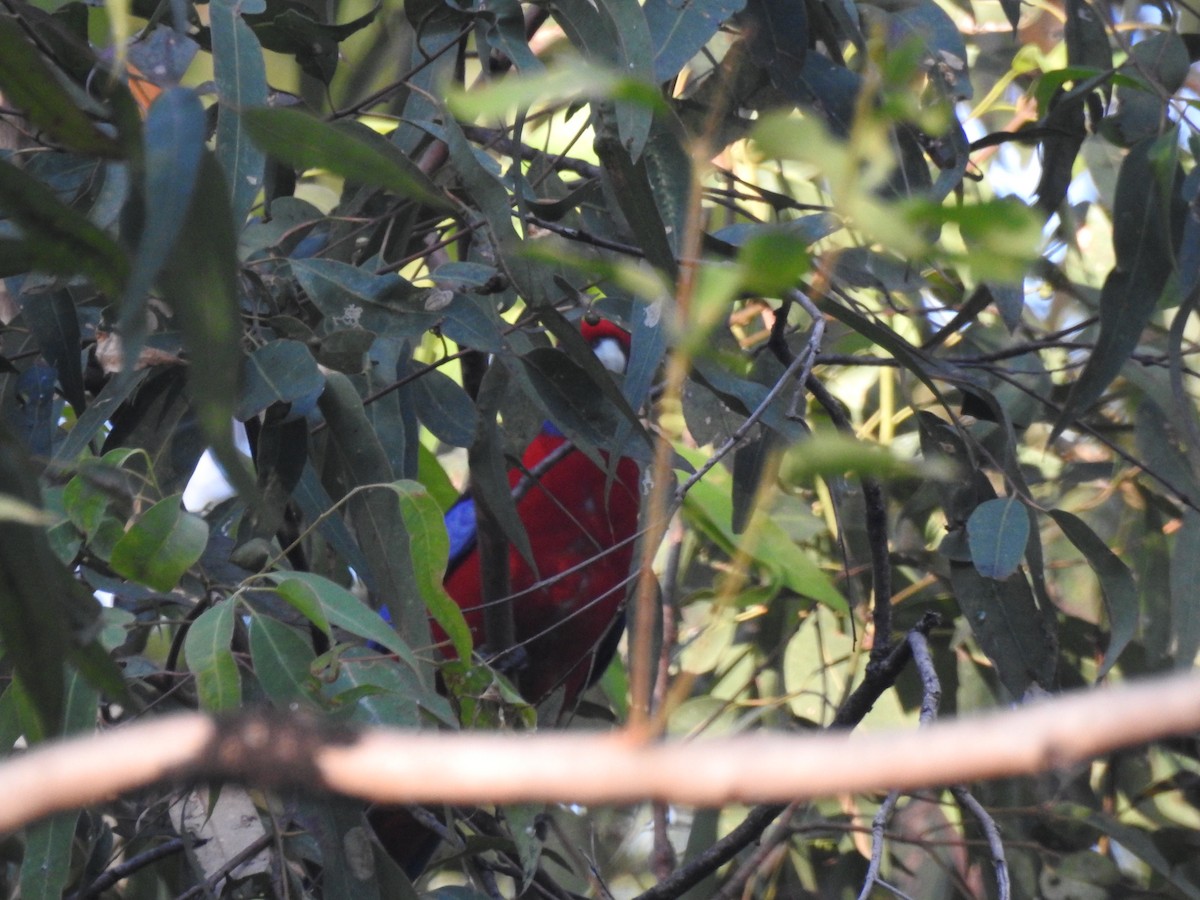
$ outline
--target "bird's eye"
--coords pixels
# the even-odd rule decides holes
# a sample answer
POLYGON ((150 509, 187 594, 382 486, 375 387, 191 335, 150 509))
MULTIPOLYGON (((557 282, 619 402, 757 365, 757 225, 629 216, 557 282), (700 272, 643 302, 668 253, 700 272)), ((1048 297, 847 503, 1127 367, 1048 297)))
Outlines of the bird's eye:
POLYGON ((623 347, 617 339, 610 337, 603 337, 593 343, 593 350, 605 368, 616 373, 624 373, 627 365, 627 358, 623 347))

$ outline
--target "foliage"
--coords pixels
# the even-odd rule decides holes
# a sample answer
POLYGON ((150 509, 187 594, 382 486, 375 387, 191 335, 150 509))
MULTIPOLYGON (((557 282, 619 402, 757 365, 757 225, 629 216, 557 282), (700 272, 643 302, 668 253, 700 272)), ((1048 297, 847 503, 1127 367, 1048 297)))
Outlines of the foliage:
MULTIPOLYGON (((561 0, 554 4, 270 0, 109 4, 7 0, 0 14, 0 69, 5 149, 0 170, 0 620, 3 748, 173 709, 272 704, 362 723, 450 729, 614 722, 629 715, 628 669, 660 672, 655 694, 671 734, 827 726, 869 667, 924 622, 948 716, 1099 681, 1191 666, 1200 645, 1194 586, 1200 561, 1200 432, 1192 370, 1200 249, 1190 66, 1200 42, 1191 8, 1069 0, 1052 4, 757 0, 561 0), (648 514, 644 551, 662 582, 662 632, 638 633, 579 709, 532 708, 480 658, 440 583, 446 555, 442 515, 469 471, 474 490, 496 501, 501 537, 522 543, 503 465, 546 417, 587 453, 622 452, 644 464, 650 509, 678 511, 677 529, 648 514), (571 322, 593 309, 633 332, 630 368, 615 385, 573 334, 571 322), (179 499, 207 447, 238 490, 233 498, 185 511, 179 499), (454 641, 446 655, 431 648, 430 615, 454 641), (229 421, 245 424, 253 465, 238 451, 229 421)), ((267 796, 228 785, 213 797, 167 789, 44 821, 2 843, 4 890, 28 898, 86 889, 121 860, 141 860, 113 895, 179 894, 199 885, 228 895, 415 896, 403 873, 364 837, 362 809, 323 797, 267 796), (189 830, 222 848, 208 856, 171 838, 189 830)), ((864 887, 879 796, 802 804, 762 852, 715 871, 696 868, 742 810, 447 810, 463 844, 415 885, 432 896, 487 896, 500 876, 506 892, 636 894, 679 865, 705 879, 687 895, 848 896, 864 887)), ((1126 753, 1079 770, 973 788, 1001 833, 1016 896, 1200 896, 1195 850, 1197 749, 1184 742, 1126 753)), ((884 879, 914 897, 973 896, 995 892, 984 818, 950 790, 901 799, 881 847, 884 879)), ((907 670, 862 725, 917 725, 921 682, 907 670)))

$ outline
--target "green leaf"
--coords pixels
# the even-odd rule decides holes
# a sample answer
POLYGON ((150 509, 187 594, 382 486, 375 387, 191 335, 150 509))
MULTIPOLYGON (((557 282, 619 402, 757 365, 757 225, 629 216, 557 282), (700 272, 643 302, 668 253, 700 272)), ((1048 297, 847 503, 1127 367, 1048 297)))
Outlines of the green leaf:
POLYGON ((20 872, 20 896, 29 900, 61 900, 68 885, 71 872, 71 852, 80 813, 76 810, 51 816, 30 826, 25 835, 25 850, 20 872))
POLYGON ((697 55, 725 22, 745 6, 745 0, 694 0, 690 3, 678 4, 665 0, 647 0, 643 8, 654 49, 654 81, 659 84, 676 76, 687 62, 697 55))
POLYGON ((358 184, 377 187, 440 209, 449 208, 449 203, 431 180, 406 157, 384 140, 373 140, 356 129, 328 124, 315 117, 294 109, 245 109, 240 116, 246 130, 266 153, 300 170, 320 168, 358 184))
POLYGON ((442 585, 449 557, 449 542, 441 508, 422 485, 409 481, 397 481, 392 486, 399 500, 410 542, 410 551, 419 590, 434 618, 450 638, 460 659, 467 661, 471 659, 472 639, 470 630, 457 603, 447 594, 442 585))
POLYGON ((144 148, 142 195, 145 199, 141 231, 134 236, 136 243, 131 272, 121 300, 119 329, 127 358, 137 358, 146 327, 145 314, 146 298, 160 272, 174 250, 187 216, 198 181, 204 152, 206 125, 204 108, 193 90, 173 88, 162 93, 148 111, 143 132, 144 148))
POLYGON ((256 676, 264 691, 274 704, 283 709, 297 708, 313 710, 321 708, 315 698, 319 684, 313 676, 312 667, 315 657, 311 643, 293 627, 251 609, 249 633, 250 650, 256 676))
MULTIPOLYGON (((55 556, 44 528, 8 519, 0 519, 0 633, 3 637, 6 659, 36 710, 44 734, 59 734, 65 715, 64 662, 77 650, 72 646, 76 641, 92 643, 90 634, 98 613, 98 604, 55 556)), ((30 470, 24 453, 8 433, 0 417, 0 492, 31 508, 42 508, 36 478, 30 470)))
POLYGON ((1023 573, 1016 572, 1003 581, 985 577, 978 572, 973 564, 950 561, 951 586, 964 618, 976 636, 983 651, 994 664, 1001 682, 1014 699, 1021 699, 1033 683, 1049 690, 1053 686, 1057 663, 1056 648, 1052 633, 1023 573))
POLYGON ((399 338, 416 338, 438 322, 438 316, 415 305, 416 292, 410 283, 395 275, 376 275, 339 261, 318 259, 290 261, 291 271, 305 292, 325 316, 329 330, 350 327, 363 328, 381 335, 399 338))
POLYGON ((439 371, 432 370, 425 373, 413 382, 413 397, 416 402, 418 416, 425 427, 442 442, 451 446, 468 447, 474 438, 478 417, 474 404, 461 386, 448 376, 439 371))
POLYGON ((977 506, 968 519, 966 526, 973 564, 978 572, 985 577, 1002 582, 1016 571, 1024 555, 1030 531, 1029 517, 1023 504, 1015 497, 987 500, 977 506))
POLYGON ((213 69, 219 102, 216 141, 216 152, 225 176, 230 195, 229 203, 234 221, 241 225, 246 218, 263 183, 265 156, 252 140, 239 114, 252 107, 261 107, 267 104, 268 90, 263 53, 255 34, 242 18, 242 13, 253 13, 261 0, 239 3, 234 0, 214 0, 210 5, 213 69))
POLYGON ((20 110, 28 117, 29 125, 57 143, 82 154, 113 158, 122 156, 120 142, 104 132, 65 88, 62 81, 48 65, 30 41, 17 16, 1 15, 0 20, 0 88, 3 92, 6 105, 20 110))
POLYGON ((1111 668, 1121 653, 1137 634, 1139 609, 1136 585, 1131 571, 1108 547, 1104 541, 1078 517, 1061 510, 1053 510, 1049 513, 1074 546, 1084 555, 1100 582, 1109 621, 1110 634, 1108 646, 1098 676, 1102 678, 1111 668))
POLYGON ((1181 171, 1173 149, 1176 134, 1172 132, 1160 141, 1147 138, 1131 149, 1123 161, 1118 178, 1113 213, 1113 240, 1117 264, 1106 280, 1100 295, 1100 336, 1082 372, 1072 386, 1049 440, 1053 441, 1075 419, 1087 411, 1113 381, 1137 345, 1174 268, 1173 251, 1182 229, 1181 171))
POLYGON ((247 358, 242 392, 234 413, 239 420, 245 421, 275 404, 290 404, 303 400, 315 403, 315 397, 324 388, 324 379, 311 352, 303 343, 290 340, 275 340, 259 348, 247 358))
POLYGON ((184 649, 188 668, 194 673, 201 708, 214 712, 237 708, 241 701, 241 686, 240 673, 230 647, 233 636, 235 611, 238 603, 234 600, 221 600, 205 611, 191 624, 184 642, 184 649))
POLYGON ((388 458, 353 386, 345 376, 331 372, 319 403, 328 424, 326 478, 332 496, 341 497, 356 489, 360 489, 347 499, 347 506, 358 542, 369 565, 368 571, 359 573, 381 605, 387 605, 396 628, 412 646, 427 646, 430 640, 425 604, 417 588, 408 536, 397 498, 386 488, 395 480, 388 458))
POLYGON ((295 572, 272 574, 269 579, 276 585, 275 590, 280 596, 321 629, 332 636, 331 626, 341 628, 353 634, 374 642, 394 653, 414 671, 420 672, 422 668, 408 643, 375 612, 348 590, 321 576, 312 573, 295 572))
POLYGON ((134 523, 113 548, 110 563, 118 573, 162 592, 172 591, 186 571, 200 558, 208 542, 208 525, 202 519, 182 510, 180 495, 172 495, 157 503, 134 523))
POLYGON ((22 313, 37 341, 43 356, 55 370, 64 395, 71 404, 77 415, 82 415, 86 405, 84 390, 80 333, 78 314, 69 292, 62 290, 40 293, 25 293, 21 295, 22 313))

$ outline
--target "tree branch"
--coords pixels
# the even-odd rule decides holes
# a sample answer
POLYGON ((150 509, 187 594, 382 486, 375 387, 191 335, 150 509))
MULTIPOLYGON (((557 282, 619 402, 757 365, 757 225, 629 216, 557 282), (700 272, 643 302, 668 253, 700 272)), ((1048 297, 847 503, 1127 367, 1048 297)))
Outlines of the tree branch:
POLYGON ((914 789, 1032 773, 1081 762, 1117 749, 1200 730, 1200 674, 1184 673, 1061 696, 1021 707, 938 723, 916 731, 884 731, 862 736, 835 732, 803 736, 763 732, 708 741, 638 742, 623 733, 461 734, 419 733, 373 729, 357 733, 265 710, 224 719, 189 713, 117 728, 94 736, 43 745, 0 766, 0 832, 9 832, 44 815, 93 803, 164 780, 238 779, 265 787, 306 787, 382 802, 519 803, 536 801, 622 804, 652 799, 701 806, 721 806, 734 802, 777 802, 855 792, 914 789))

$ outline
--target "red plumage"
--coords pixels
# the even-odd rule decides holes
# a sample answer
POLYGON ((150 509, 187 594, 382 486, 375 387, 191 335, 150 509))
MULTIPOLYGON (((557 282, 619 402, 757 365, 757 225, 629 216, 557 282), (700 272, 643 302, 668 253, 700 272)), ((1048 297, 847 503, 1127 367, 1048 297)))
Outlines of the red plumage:
MULTIPOLYGON (((579 450, 572 450, 547 470, 517 503, 517 511, 527 533, 536 567, 532 567, 515 547, 509 547, 509 563, 515 638, 526 652, 527 664, 518 675, 524 695, 532 702, 540 702, 562 685, 567 706, 609 663, 597 650, 607 650, 609 658, 615 643, 604 641, 620 618, 632 561, 639 506, 639 470, 630 458, 619 459, 613 477, 579 450)), ((464 611, 477 645, 484 643, 480 559, 474 547, 445 580, 447 591, 464 611)), ((544 429, 525 450, 522 460, 523 471, 536 471, 539 464, 566 443, 564 436, 544 429)), ((582 334, 595 346, 606 340, 615 340, 626 353, 630 336, 612 322, 583 323, 582 334)), ((509 472, 510 487, 516 487, 523 473, 515 468, 509 472)))

